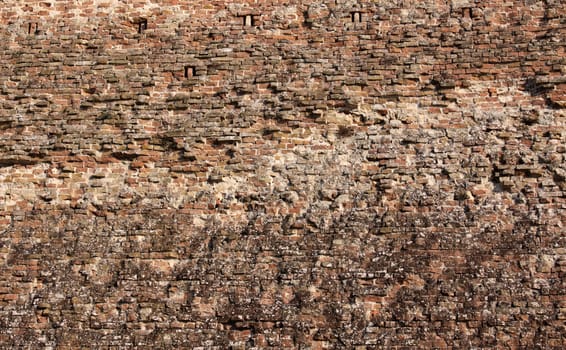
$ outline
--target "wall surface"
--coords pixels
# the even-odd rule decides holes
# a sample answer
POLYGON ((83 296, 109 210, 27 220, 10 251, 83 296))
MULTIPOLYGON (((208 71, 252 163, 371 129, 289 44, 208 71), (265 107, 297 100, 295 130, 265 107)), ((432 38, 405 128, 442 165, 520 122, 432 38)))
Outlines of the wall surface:
POLYGON ((8 349, 426 349, 565 349, 566 343, 566 8, 563 0, 534 1, 404 0, 345 1, 5 0, 0 2, 0 347, 8 349))

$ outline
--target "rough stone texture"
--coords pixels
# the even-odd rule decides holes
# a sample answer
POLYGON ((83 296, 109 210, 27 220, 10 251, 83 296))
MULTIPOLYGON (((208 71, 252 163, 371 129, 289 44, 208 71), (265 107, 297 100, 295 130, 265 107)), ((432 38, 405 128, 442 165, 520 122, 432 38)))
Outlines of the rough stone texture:
POLYGON ((216 349, 414 349, 566 349, 566 7, 563 0, 467 1, 298 1, 4 0, 0 4, 0 338, 1 348, 216 349))

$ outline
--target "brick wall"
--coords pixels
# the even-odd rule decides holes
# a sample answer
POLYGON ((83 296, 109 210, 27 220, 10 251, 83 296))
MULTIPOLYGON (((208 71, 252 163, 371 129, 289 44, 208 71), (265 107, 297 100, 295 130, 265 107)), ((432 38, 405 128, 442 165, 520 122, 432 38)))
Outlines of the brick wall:
POLYGON ((4 0, 0 5, 0 338, 2 348, 80 348, 323 349, 426 348, 561 349, 566 347, 566 237, 564 225, 566 218, 566 11, 562 1, 190 1, 26 1, 4 0))

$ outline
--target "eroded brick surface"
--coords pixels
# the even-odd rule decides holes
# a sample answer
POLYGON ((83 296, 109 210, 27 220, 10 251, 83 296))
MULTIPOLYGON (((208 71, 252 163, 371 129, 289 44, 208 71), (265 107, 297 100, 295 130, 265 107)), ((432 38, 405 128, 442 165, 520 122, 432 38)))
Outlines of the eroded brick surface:
POLYGON ((563 1, 190 1, 6 1, 0 2, 0 340, 3 348, 220 349, 410 349, 562 349, 566 347, 566 199, 566 58, 566 8, 563 1))

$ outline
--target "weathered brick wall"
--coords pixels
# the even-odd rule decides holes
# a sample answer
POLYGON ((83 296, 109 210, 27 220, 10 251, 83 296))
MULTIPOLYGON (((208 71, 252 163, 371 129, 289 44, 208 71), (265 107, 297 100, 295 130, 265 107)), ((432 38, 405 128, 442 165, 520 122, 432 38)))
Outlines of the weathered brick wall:
POLYGON ((557 349, 566 348, 566 6, 562 0, 533 1, 250 1, 7 0, 0 2, 0 338, 1 348, 127 348, 278 349, 470 348, 557 349))

